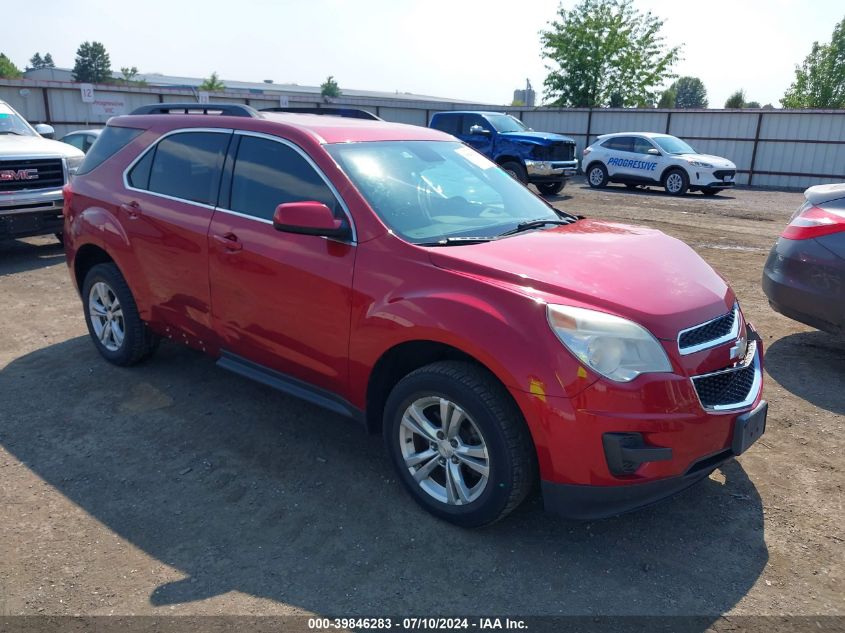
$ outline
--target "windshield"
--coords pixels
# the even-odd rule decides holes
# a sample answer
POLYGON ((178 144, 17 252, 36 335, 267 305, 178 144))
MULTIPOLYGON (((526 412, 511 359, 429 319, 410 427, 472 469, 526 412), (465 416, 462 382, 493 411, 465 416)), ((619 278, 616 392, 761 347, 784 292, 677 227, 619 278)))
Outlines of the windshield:
POLYGON ((672 136, 660 136, 651 138, 662 150, 669 154, 696 154, 697 152, 694 148, 682 140, 672 136))
POLYGON ((503 114, 485 114, 485 118, 493 125, 497 132, 502 133, 529 131, 528 127, 524 125, 521 121, 512 116, 503 114))
POLYGON ((0 134, 14 134, 26 136, 37 136, 37 134, 22 117, 4 103, 0 103, 0 134))
POLYGON ((430 243, 453 237, 494 237, 528 220, 544 219, 557 220, 561 217, 549 206, 487 158, 461 143, 445 141, 390 141, 335 144, 326 147, 387 226, 407 241, 414 243, 430 243))

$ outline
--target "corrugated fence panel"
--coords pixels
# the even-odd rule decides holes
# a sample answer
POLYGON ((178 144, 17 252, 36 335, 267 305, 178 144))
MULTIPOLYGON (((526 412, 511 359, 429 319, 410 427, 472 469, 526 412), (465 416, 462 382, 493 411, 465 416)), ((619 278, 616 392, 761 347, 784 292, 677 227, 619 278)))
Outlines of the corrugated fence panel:
POLYGON ((522 119, 525 124, 535 130, 552 131, 569 135, 578 134, 585 135, 587 128, 587 124, 589 115, 587 111, 527 111, 522 114, 522 119))
POLYGON ((845 144, 829 144, 790 142, 760 142, 758 148, 755 171, 795 173, 800 169, 798 173, 827 175, 836 180, 845 181, 845 144))
POLYGON ((761 127, 760 137, 767 139, 782 139, 821 140, 825 141, 834 140, 845 140, 845 116, 838 114, 815 113, 811 115, 804 113, 765 113, 761 127))
POLYGON ((43 90, 38 88, 23 88, 8 86, 0 86, 0 99, 6 102, 14 109, 31 122, 40 122, 46 120, 46 114, 44 109, 43 94, 43 90), (20 91, 24 91, 23 96, 20 91))
POLYGON ((405 109, 394 107, 380 107, 380 116, 387 121, 410 124, 421 126, 426 126, 426 111, 415 109, 405 109))
POLYGON ((656 112, 629 110, 610 110, 606 111, 594 110, 591 125, 591 136, 595 137, 601 134, 620 132, 665 132, 667 114, 663 112, 656 112))
POLYGON ((755 134, 758 116, 756 112, 743 113, 735 112, 693 112, 673 111, 670 124, 669 133, 682 138, 708 137, 713 138, 740 138, 753 139, 755 134))

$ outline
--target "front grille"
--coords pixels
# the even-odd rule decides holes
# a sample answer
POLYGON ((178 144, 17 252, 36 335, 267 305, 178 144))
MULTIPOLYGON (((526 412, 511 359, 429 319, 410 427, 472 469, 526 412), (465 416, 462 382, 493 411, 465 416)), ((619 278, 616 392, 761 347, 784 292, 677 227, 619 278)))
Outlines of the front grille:
POLYGON ((64 174, 62 158, 52 158, 48 159, 18 159, 0 160, 0 193, 61 187, 64 183, 64 174), (22 172, 33 173, 27 170, 34 170, 38 177, 34 179, 19 179, 18 175, 22 172))
POLYGON ((749 345, 745 360, 737 367, 709 374, 693 377, 692 381, 702 406, 707 409, 724 409, 748 405, 757 396, 751 392, 757 383, 760 375, 760 368, 757 356, 757 346, 755 341, 749 345))
POLYGON ((574 159, 575 148, 575 144, 570 142, 561 141, 545 146, 535 146, 533 150, 533 156, 536 160, 549 161, 570 161, 574 159))
POLYGON ((715 319, 683 331, 679 334, 678 341, 679 350, 683 355, 720 344, 736 336, 738 313, 738 307, 734 306, 731 311, 715 319))
POLYGON ((717 170, 713 172, 715 178, 722 180, 727 176, 734 177, 737 171, 733 170, 717 170))

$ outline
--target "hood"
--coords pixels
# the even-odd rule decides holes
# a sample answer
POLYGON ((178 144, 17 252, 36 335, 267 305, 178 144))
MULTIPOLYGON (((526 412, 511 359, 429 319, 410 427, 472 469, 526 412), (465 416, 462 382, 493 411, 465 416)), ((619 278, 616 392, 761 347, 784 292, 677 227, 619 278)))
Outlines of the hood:
POLYGON ((583 220, 570 225, 530 232, 486 243, 430 249, 431 260, 435 266, 519 286, 526 294, 551 302, 583 306, 615 314, 642 324, 660 339, 675 339, 680 330, 720 316, 729 310, 734 301, 733 292, 722 278, 686 244, 657 230, 599 221, 583 220))
POLYGON ((805 190, 804 194, 806 199, 813 205, 819 205, 845 197, 845 183, 838 183, 834 184, 829 184, 813 186, 805 190))
POLYGON ((44 156, 75 157, 84 155, 82 151, 68 144, 38 136, 20 136, 12 134, 0 134, 0 160, 8 158, 27 156, 44 156))
POLYGON ((694 153, 696 154, 685 154, 675 155, 676 157, 704 162, 711 164, 716 168, 723 168, 736 169, 736 165, 731 161, 725 158, 718 156, 694 153))
POLYGON ((500 134, 510 140, 531 142, 537 144, 544 144, 552 142, 567 142, 574 143, 573 139, 559 134, 542 132, 526 131, 521 132, 506 132, 500 134))

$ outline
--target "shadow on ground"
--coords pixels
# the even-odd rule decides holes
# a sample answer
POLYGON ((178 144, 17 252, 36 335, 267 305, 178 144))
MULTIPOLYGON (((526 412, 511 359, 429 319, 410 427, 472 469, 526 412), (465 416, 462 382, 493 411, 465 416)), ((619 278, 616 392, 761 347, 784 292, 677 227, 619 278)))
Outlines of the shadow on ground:
POLYGON ((42 268, 59 263, 64 263, 65 255, 62 245, 52 237, 29 241, 11 240, 0 240, 0 276, 8 275, 42 268))
POLYGON ((382 454, 381 439, 363 434, 353 423, 220 370, 206 357, 173 345, 163 345, 155 359, 133 369, 118 369, 101 360, 88 340, 81 337, 18 358, 0 372, 0 400, 6 413, 0 425, 0 443, 26 466, 121 537, 163 563, 181 569, 188 578, 157 587, 148 598, 153 606, 188 603, 236 590, 323 614, 519 614, 721 614, 735 606, 758 578, 768 559, 760 497, 738 462, 728 462, 720 473, 663 504, 622 517, 593 523, 566 522, 544 513, 537 498, 497 525, 473 532, 454 528, 423 513, 401 489, 382 454))
POLYGON ((766 349, 765 362, 767 371, 772 378, 788 391, 816 406, 840 415, 845 415, 845 342, 845 336, 837 336, 819 331, 794 333, 776 340, 766 349))
MULTIPOLYGON (((596 190, 605 193, 634 195, 648 197, 673 198, 662 189, 656 186, 645 188, 639 188, 629 189, 625 185, 615 184, 609 184, 607 187, 596 190)), ((690 197, 697 197, 705 200, 710 199, 734 200, 734 197, 723 192, 708 196, 696 191, 697 192, 690 192, 676 198, 680 200, 690 197)), ((580 185, 581 190, 588 190, 593 189, 585 183, 580 185)))

